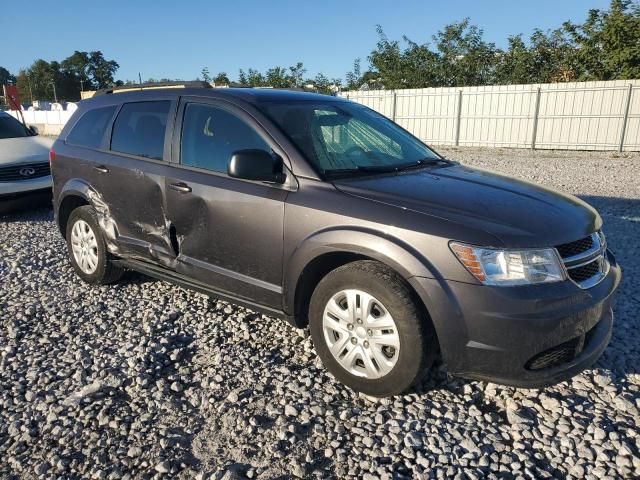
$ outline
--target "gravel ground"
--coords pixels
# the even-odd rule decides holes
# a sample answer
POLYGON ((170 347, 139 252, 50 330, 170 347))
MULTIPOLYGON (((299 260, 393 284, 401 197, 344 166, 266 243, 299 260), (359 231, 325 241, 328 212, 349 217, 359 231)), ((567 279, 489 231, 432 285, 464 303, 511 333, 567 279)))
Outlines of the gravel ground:
POLYGON ((560 385, 542 390, 523 390, 448 377, 440 365, 413 394, 376 402, 358 396, 335 381, 317 361, 309 337, 284 323, 132 272, 117 286, 91 288, 75 277, 66 257, 65 247, 48 210, 29 211, 0 219, 0 477, 5 478, 279 478, 552 478, 637 478, 640 474, 640 338, 639 327, 640 289, 640 156, 592 153, 465 149, 441 149, 453 159, 521 177, 579 195, 595 205, 603 215, 609 241, 625 270, 617 304, 615 332, 611 344, 595 367, 560 385))

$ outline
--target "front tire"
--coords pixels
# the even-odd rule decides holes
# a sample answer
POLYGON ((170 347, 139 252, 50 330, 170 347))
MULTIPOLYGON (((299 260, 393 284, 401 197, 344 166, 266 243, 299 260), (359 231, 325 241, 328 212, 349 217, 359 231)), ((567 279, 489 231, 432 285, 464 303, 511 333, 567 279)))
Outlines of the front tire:
POLYGON ((356 391, 379 397, 396 395, 406 391, 421 379, 433 362, 437 348, 437 341, 430 319, 424 314, 408 284, 401 276, 384 265, 374 261, 358 261, 337 268, 320 281, 312 296, 309 309, 310 330, 316 350, 326 368, 340 381, 356 391))
POLYGON ((107 284, 115 282, 121 277, 124 270, 118 266, 114 265, 106 247, 95 209, 90 206, 83 206, 73 210, 68 219, 66 230, 66 240, 70 261, 76 273, 81 279, 90 284, 107 284))

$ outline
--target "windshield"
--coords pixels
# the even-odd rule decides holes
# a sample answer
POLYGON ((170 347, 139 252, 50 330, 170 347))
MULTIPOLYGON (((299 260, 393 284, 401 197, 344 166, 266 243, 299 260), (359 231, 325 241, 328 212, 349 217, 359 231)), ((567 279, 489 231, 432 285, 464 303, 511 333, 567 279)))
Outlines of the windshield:
POLYGON ((359 173, 393 171, 442 160, 437 154, 407 132, 385 117, 359 104, 333 101, 321 102, 309 101, 297 102, 265 102, 260 105, 261 110, 273 120, 283 130, 321 174, 328 176, 350 176, 359 173))
POLYGON ((0 139, 17 138, 22 137, 26 137, 31 136, 30 134, 24 126, 24 125, 11 116, 4 114, 0 114, 0 139))

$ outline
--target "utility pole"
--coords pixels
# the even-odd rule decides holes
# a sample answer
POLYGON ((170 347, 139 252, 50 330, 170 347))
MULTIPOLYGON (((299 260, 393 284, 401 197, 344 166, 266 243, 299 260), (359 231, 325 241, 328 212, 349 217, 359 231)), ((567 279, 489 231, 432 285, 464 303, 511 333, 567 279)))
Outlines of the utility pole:
POLYGON ((53 88, 54 98, 55 103, 58 103, 56 91, 55 84, 56 83, 52 81, 51 84, 53 88))

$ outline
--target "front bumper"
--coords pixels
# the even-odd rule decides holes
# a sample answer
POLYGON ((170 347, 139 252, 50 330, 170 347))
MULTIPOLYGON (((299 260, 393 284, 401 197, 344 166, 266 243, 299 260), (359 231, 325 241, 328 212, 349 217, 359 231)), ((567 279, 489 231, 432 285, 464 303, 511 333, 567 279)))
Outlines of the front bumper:
POLYGON ((50 190, 52 186, 52 175, 48 175, 42 177, 26 180, 6 182, 0 182, 0 199, 7 198, 21 194, 49 188, 50 190))
POLYGON ((415 277, 410 280, 427 306, 435 325, 443 356, 451 374, 514 386, 534 388, 553 384, 571 377, 593 364, 600 356, 610 341, 613 323, 612 302, 621 278, 621 271, 611 252, 607 252, 611 267, 606 277, 598 284, 587 290, 582 290, 570 281, 543 285, 508 287, 495 287, 415 277))
POLYGON ((52 190, 51 185, 47 187, 7 194, 0 194, 0 213, 2 215, 26 209, 38 207, 50 207, 52 202, 52 190))

